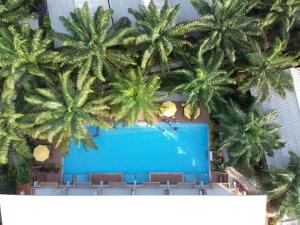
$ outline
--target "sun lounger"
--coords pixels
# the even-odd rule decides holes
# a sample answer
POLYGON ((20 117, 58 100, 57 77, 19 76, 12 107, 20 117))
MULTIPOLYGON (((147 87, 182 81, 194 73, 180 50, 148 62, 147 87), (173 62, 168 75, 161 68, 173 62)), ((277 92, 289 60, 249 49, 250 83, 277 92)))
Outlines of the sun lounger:
POLYGON ((125 183, 123 182, 109 182, 108 185, 110 188, 124 188, 125 187, 125 183))
POLYGON ((182 173, 150 173, 150 182, 160 182, 162 184, 167 184, 168 180, 169 182, 169 184, 175 184, 182 183, 184 181, 182 173))
POLYGON ((194 188, 195 186, 195 184, 193 183, 178 183, 177 186, 177 188, 194 188))
POLYGON ((123 174, 118 173, 112 174, 105 173, 103 174, 90 174, 90 182, 92 182, 92 184, 100 184, 101 180, 103 183, 104 184, 108 184, 110 182, 123 182, 123 174))
POLYGON ((144 188, 160 188, 160 182, 146 182, 141 186, 144 188))
POLYGON ((91 188, 92 187, 92 183, 90 182, 86 182, 84 183, 74 183, 75 188, 91 188))
POLYGON ((56 182, 40 182, 39 184, 40 188, 57 188, 58 187, 58 183, 56 182))

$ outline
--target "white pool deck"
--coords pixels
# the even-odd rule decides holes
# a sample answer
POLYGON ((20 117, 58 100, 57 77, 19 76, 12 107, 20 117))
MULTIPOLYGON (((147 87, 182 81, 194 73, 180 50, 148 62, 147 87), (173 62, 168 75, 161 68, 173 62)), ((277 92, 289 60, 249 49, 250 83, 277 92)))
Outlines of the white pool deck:
POLYGON ((144 187, 141 185, 132 186, 134 185, 127 185, 123 188, 116 188, 107 186, 95 187, 81 188, 77 188, 65 186, 61 186, 57 188, 38 188, 40 187, 33 188, 32 194, 38 196, 98 196, 111 196, 134 195, 170 195, 174 196, 179 195, 203 195, 202 189, 205 189, 206 191, 205 195, 212 196, 223 196, 242 195, 237 190, 233 188, 229 188, 224 184, 212 184, 203 186, 199 185, 192 188, 179 188, 175 185, 162 185, 157 188, 152 188, 144 187))

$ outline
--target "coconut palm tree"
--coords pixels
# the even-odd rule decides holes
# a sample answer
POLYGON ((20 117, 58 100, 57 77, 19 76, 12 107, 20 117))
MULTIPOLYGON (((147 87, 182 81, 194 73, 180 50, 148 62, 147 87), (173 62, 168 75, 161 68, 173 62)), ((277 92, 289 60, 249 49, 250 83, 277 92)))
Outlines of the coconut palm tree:
POLYGON ((136 27, 132 29, 128 37, 124 41, 125 45, 133 46, 139 50, 142 54, 141 65, 142 70, 144 70, 155 63, 159 63, 162 71, 164 72, 168 71, 169 63, 169 58, 171 54, 176 55, 183 55, 183 50, 191 44, 183 39, 183 35, 187 33, 194 24, 184 24, 176 25, 176 20, 179 9, 179 4, 172 8, 169 4, 167 0, 165 1, 164 5, 160 11, 152 0, 148 6, 140 5, 139 10, 129 9, 129 12, 136 18, 136 27))
POLYGON ((140 68, 134 68, 136 69, 131 69, 125 74, 116 74, 115 81, 110 84, 111 88, 110 96, 111 102, 112 107, 115 115, 115 119, 117 122, 121 121, 128 125, 133 125, 137 121, 140 116, 143 116, 146 122, 152 124, 152 113, 158 112, 158 106, 155 102, 159 99, 156 93, 160 87, 160 79, 157 75, 147 76, 142 73, 140 68))
POLYGON ((222 64, 224 56, 223 51, 216 51, 216 55, 211 54, 209 59, 207 60, 204 59, 201 49, 199 49, 198 56, 191 59, 194 63, 191 69, 181 69, 170 72, 170 79, 179 79, 180 83, 174 90, 174 92, 178 92, 189 95, 187 101, 192 107, 192 115, 195 115, 198 107, 202 104, 211 112, 211 110, 216 111, 216 106, 218 102, 226 103, 226 100, 222 97, 227 93, 233 92, 229 85, 233 85, 236 83, 235 80, 230 78, 230 74, 219 68, 222 64))
POLYGON ((290 30, 293 26, 297 17, 298 16, 297 11, 299 12, 300 5, 300 1, 298 0, 271 0, 273 1, 268 1, 269 9, 269 11, 263 21, 262 25, 263 29, 268 30, 275 27, 280 29, 279 30, 281 38, 284 42, 284 45, 286 45, 289 39, 289 32, 290 30))
POLYGON ((269 198, 270 204, 277 209, 276 219, 281 219, 285 215, 286 215, 300 219, 300 157, 295 154, 297 153, 290 151, 290 160, 289 165, 285 168, 276 168, 274 167, 269 170, 269 176, 265 177, 262 181, 263 186, 269 198))
POLYGON ((291 56, 284 55, 282 52, 283 48, 282 42, 277 38, 276 44, 272 50, 267 52, 262 52, 260 48, 257 46, 255 51, 247 55, 249 63, 245 68, 241 70, 242 73, 246 73, 248 75, 240 87, 240 90, 245 93, 253 87, 258 93, 258 100, 261 101, 268 99, 272 91, 276 92, 283 97, 285 97, 285 90, 293 90, 293 82, 292 78, 288 72, 283 70, 298 64, 295 60, 295 57, 291 56))
POLYGON ((207 49, 211 49, 213 50, 217 48, 221 49, 226 57, 233 63, 236 59, 236 53, 242 52, 249 48, 254 37, 258 37, 262 32, 257 18, 248 16, 248 12, 259 2, 255 0, 244 1, 236 0, 225 1, 221 0, 212 0, 210 5, 206 0, 191 0, 191 2, 200 15, 198 26, 199 30, 207 33, 206 36, 209 41, 204 44, 207 49))
POLYGON ((68 71, 60 75, 60 84, 57 89, 43 88, 37 88, 35 94, 25 97, 25 100, 33 106, 35 110, 32 114, 28 115, 27 121, 33 120, 32 121, 33 126, 31 135, 35 138, 46 139, 51 143, 55 143, 57 147, 60 147, 64 153, 68 152, 71 140, 73 140, 79 145, 81 142, 85 148, 96 148, 88 131, 88 126, 96 126, 102 128, 109 128, 110 124, 105 119, 107 116, 108 106, 105 105, 105 99, 97 96, 90 96, 93 92, 91 86, 96 78, 94 77, 89 78, 82 86, 80 90, 76 89, 74 84, 70 79, 70 72, 68 71))
POLYGON ((4 79, 4 91, 2 95, 4 99, 9 99, 14 95, 17 86, 29 90, 37 84, 40 79, 50 82, 49 75, 49 71, 53 71, 57 68, 52 63, 57 56, 57 53, 51 50, 52 40, 43 34, 43 30, 38 29, 35 31, 31 30, 28 24, 24 24, 19 28, 11 25, 8 29, 4 28, 0 28, 0 74, 4 79))
POLYGON ((29 8, 28 1, 26 0, 0 0, 0 27, 6 26, 10 24, 16 24, 21 20, 29 16, 29 8))
POLYGON ((16 156, 16 159, 20 158, 29 160, 32 156, 31 151, 26 138, 23 131, 27 127, 22 127, 18 121, 23 115, 15 112, 14 107, 2 101, 0 103, 0 144, 1 142, 0 149, 0 165, 8 163, 11 159, 13 155, 16 156))
POLYGON ((227 104, 225 112, 218 115, 217 116, 220 122, 221 142, 221 150, 227 150, 230 158, 230 164, 242 170, 246 171, 261 160, 264 154, 272 156, 274 150, 284 146, 279 137, 278 130, 281 127, 273 122, 277 116, 277 112, 260 113, 258 108, 255 103, 250 107, 249 112, 242 111, 236 104, 231 101, 230 104, 227 104))
POLYGON ((112 27, 111 24, 112 10, 105 10, 100 6, 93 17, 89 12, 88 3, 85 3, 82 9, 76 9, 70 16, 70 18, 61 17, 61 20, 67 30, 70 34, 64 34, 60 33, 56 34, 56 38, 60 41, 63 47, 60 55, 59 60, 63 65, 71 65, 71 66, 79 69, 78 75, 79 85, 80 89, 90 73, 104 82, 106 75, 112 74, 114 70, 122 70, 124 67, 135 64, 126 54, 116 47, 121 41, 128 30, 123 28, 129 25, 127 20, 123 19, 112 27))

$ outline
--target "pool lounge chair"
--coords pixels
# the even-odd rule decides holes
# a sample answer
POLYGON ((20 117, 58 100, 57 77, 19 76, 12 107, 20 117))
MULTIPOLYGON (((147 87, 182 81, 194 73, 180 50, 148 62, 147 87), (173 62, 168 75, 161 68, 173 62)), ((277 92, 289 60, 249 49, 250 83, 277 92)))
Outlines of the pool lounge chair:
POLYGON ((142 188, 160 188, 160 184, 161 186, 160 182, 145 182, 144 184, 143 182, 142 188))
POLYGON ((86 182, 82 183, 74 183, 75 188, 92 188, 92 183, 90 182, 86 182))
POLYGON ((184 181, 183 174, 181 173, 150 173, 150 182, 160 182, 162 184, 167 184, 168 181, 169 183, 170 184, 175 184, 182 183, 184 181))
POLYGON ((125 188, 125 183, 123 182, 108 182, 108 186, 111 188, 125 188))
POLYGON ((181 189, 186 188, 194 188, 195 186, 195 184, 193 183, 181 183, 181 182, 177 184, 177 188, 181 189))
POLYGON ((101 173, 93 173, 95 174, 90 174, 90 178, 89 179, 92 184, 100 184, 102 180, 103 184, 108 184, 110 182, 123 182, 123 174, 119 173, 105 173, 99 174, 101 173))
POLYGON ((56 182, 40 182, 39 185, 40 188, 58 188, 58 183, 56 182))

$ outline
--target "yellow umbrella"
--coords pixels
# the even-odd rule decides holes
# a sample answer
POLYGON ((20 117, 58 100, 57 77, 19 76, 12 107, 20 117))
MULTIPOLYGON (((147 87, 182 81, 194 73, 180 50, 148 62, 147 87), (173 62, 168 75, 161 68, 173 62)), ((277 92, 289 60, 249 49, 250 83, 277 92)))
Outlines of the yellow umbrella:
MULTIPOLYGON (((186 104, 184 107, 184 116, 190 120, 191 120, 192 113, 192 109, 191 104, 186 104)), ((197 108, 197 110, 195 114, 194 119, 198 118, 200 115, 200 108, 197 108)))
POLYGON ((161 115, 167 117, 174 117, 177 111, 177 109, 176 104, 170 101, 168 101, 163 103, 161 108, 160 109, 161 115))
POLYGON ((38 145, 34 150, 34 151, 33 155, 36 160, 36 161, 40 161, 42 162, 48 159, 49 157, 50 152, 47 146, 43 145, 38 145))

